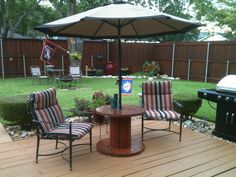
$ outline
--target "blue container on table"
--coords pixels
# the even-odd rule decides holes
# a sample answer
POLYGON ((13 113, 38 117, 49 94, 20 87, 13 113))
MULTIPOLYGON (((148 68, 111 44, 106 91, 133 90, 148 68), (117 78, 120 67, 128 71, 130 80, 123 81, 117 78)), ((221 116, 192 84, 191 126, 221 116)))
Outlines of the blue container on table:
POLYGON ((118 106, 118 94, 114 94, 114 95, 111 102, 111 107, 113 108, 117 108, 118 106))

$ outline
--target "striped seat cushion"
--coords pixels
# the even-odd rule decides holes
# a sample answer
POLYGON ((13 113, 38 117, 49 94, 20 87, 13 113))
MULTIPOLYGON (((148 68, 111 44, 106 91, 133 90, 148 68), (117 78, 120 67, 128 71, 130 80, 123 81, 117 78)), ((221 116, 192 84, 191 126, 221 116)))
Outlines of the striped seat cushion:
MULTIPOLYGON (((79 139, 83 137, 85 135, 93 128, 93 124, 91 123, 72 123, 72 139, 79 139)), ((64 123, 51 130, 47 133, 47 136, 52 138, 59 137, 61 138, 59 139, 69 139, 69 125, 68 123, 64 123)))
POLYGON ((177 120, 180 118, 180 114, 179 114, 173 110, 173 101, 171 87, 172 87, 170 79, 166 81, 162 81, 146 82, 142 84, 142 100, 145 111, 146 117, 148 119, 158 119, 177 120))
POLYGON ((154 120, 158 120, 159 118, 159 120, 163 119, 176 121, 179 120, 180 116, 180 114, 176 113, 178 112, 167 110, 169 111, 164 110, 160 110, 160 109, 158 110, 147 110, 145 111, 146 119, 154 120))
POLYGON ((36 120, 41 122, 40 126, 40 130, 44 133, 46 133, 52 130, 59 125, 64 122, 64 117, 60 107, 56 98, 56 91, 53 87, 49 89, 37 92, 34 92, 31 96, 33 99, 33 107, 35 116, 34 117, 36 120))

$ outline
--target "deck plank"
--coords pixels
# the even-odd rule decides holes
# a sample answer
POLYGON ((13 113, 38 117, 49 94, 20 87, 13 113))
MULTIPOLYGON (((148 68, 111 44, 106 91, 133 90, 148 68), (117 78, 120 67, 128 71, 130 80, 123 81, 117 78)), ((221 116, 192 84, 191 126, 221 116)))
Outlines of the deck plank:
MULTIPOLYGON (((197 133, 184 128, 182 142, 178 142, 178 135, 168 132, 152 132, 145 135, 145 151, 135 156, 127 157, 113 157, 108 155, 104 155, 96 151, 96 142, 99 142, 100 125, 94 127, 93 132, 93 152, 90 152, 88 146, 81 146, 73 148, 73 172, 69 171, 69 164, 62 159, 60 155, 47 157, 39 157, 39 163, 35 164, 35 155, 36 137, 31 137, 24 140, 9 142, 0 144, 0 176, 9 177, 82 177, 100 177, 141 176, 211 176, 216 175, 223 176, 233 176, 236 172, 236 147, 234 143, 230 143, 207 135, 197 133)), ((137 138, 141 138, 141 120, 132 120, 132 137, 137 138)), ((55 142, 51 141, 43 141, 39 149, 43 152, 51 152, 55 146, 55 142)), ((168 124, 165 122, 160 123, 152 122, 148 122, 149 126, 158 126, 163 127, 168 124)), ((106 125, 102 125, 102 139, 110 136, 106 131, 106 125)), ((87 135, 79 141, 80 143, 87 142, 89 137, 87 135)), ((179 130, 178 125, 173 125, 173 130, 179 130)), ((66 152, 64 157, 68 157, 68 152, 66 152)))

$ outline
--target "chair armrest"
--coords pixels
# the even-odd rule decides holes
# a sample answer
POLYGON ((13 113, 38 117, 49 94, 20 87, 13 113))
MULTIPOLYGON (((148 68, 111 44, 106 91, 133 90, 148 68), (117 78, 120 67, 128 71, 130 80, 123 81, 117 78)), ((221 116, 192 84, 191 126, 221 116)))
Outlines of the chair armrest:
POLYGON ((184 116, 184 110, 185 112, 184 108, 185 108, 183 103, 181 103, 175 100, 173 100, 173 102, 174 110, 180 114, 182 118, 183 114, 184 116))
POLYGON ((44 123, 48 124, 57 125, 58 127, 59 123, 55 122, 43 121, 33 120, 31 121, 37 125, 44 123))
POLYGON ((175 100, 173 100, 173 104, 174 104, 181 109, 184 108, 184 105, 181 103, 175 100))

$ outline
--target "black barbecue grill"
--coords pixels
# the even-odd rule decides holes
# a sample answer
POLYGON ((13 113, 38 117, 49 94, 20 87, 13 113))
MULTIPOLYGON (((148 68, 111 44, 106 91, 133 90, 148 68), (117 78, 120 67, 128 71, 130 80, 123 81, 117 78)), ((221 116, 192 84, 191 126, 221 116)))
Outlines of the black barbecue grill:
POLYGON ((229 75, 225 77, 217 84, 216 89, 202 89, 198 91, 198 96, 201 98, 217 103, 216 110, 216 115, 215 128, 212 133, 217 136, 221 137, 228 140, 235 141, 236 143, 236 75, 229 75))

